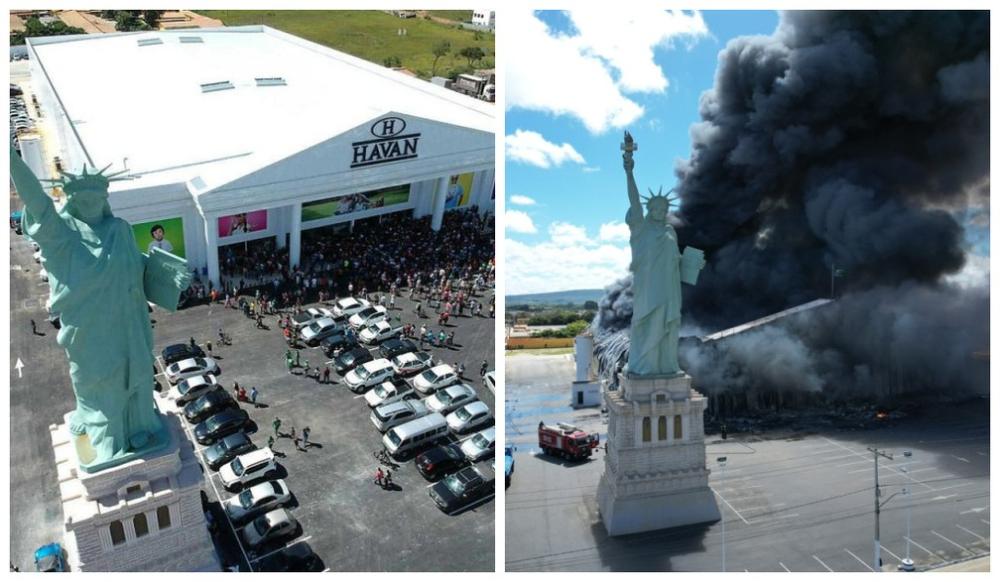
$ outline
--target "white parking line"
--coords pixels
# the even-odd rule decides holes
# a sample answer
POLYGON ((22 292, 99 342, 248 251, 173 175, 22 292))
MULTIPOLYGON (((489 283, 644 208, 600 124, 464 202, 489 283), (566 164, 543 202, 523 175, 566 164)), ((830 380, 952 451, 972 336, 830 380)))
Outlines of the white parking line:
POLYGON ((791 572, 783 563, 779 561, 779 564, 785 571, 790 573, 791 572))
POLYGON ((956 527, 970 534, 984 542, 988 543, 988 539, 960 525, 956 525, 956 527))
POLYGON ((848 549, 844 547, 844 551, 848 553, 869 570, 873 572, 876 571, 872 567, 859 557, 848 549))
POLYGON ((969 459, 962 457, 957 456, 953 454, 950 456, 960 461, 962 461, 966 463, 971 463, 971 461, 969 459))
POLYGON ((985 519, 980 518, 980 521, 987 525, 990 525, 990 521, 985 519))
POLYGON ((881 549, 885 551, 887 553, 895 558, 896 560, 901 562, 902 560, 901 558, 890 550, 880 543, 880 545, 881 549))
POLYGON ((292 543, 284 545, 261 556, 259 556, 253 559, 253 563, 259 561, 269 556, 292 547, 299 544, 311 539, 311 535, 303 538, 299 538, 292 543))
POLYGON ((935 553, 929 550, 921 545, 911 538, 905 537, 904 535, 904 539, 908 541, 915 546, 928 554, 933 557, 939 557, 935 553))
POLYGON ((812 555, 813 558, 828 571, 831 572, 835 572, 833 569, 828 566, 821 560, 815 555, 812 555))
POLYGON ((745 519, 723 496, 716 491, 710 487, 715 494, 738 516, 745 524, 750 525, 750 522, 745 519))
POLYGON ((937 536, 947 542, 970 554, 975 554, 963 546, 951 540, 937 532, 933 530, 930 530, 930 533, 937 536))
POLYGON ((744 508, 742 511, 749 513, 753 511, 763 510, 767 510, 779 508, 788 505, 785 503, 778 503, 764 506, 759 506, 744 508))
MULTIPOLYGON (((886 469, 904 477, 933 491, 935 489, 923 482, 917 481, 908 475, 895 470, 890 467, 886 467, 886 469)), ((829 439, 825 437, 822 437, 832 445, 837 446, 862 458, 867 458, 867 456, 829 439)))

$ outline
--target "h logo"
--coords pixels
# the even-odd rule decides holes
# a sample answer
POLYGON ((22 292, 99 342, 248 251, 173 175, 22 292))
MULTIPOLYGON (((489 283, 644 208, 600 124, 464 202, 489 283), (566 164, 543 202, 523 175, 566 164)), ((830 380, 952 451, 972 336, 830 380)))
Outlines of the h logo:
POLYGON ((401 133, 405 130, 406 123, 403 119, 396 117, 387 117, 375 122, 372 126, 370 131, 375 137, 382 138, 387 138, 392 137, 401 133))

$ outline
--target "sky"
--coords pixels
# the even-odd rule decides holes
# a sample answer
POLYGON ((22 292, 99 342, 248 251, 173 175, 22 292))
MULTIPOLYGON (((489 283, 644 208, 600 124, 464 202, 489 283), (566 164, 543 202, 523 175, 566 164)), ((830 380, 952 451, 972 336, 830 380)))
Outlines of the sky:
POLYGON ((508 29, 520 31, 507 59, 506 164, 506 291, 507 295, 603 287, 626 274, 630 255, 624 218, 628 203, 620 147, 625 128, 629 130, 640 147, 635 154, 635 175, 641 192, 675 187, 674 162, 688 157, 690 146, 688 128, 698 119, 699 96, 713 85, 718 53, 733 37, 772 34, 779 23, 776 11, 678 12, 633 8, 626 13, 588 10, 560 12, 505 11, 505 18, 515 20, 508 29))

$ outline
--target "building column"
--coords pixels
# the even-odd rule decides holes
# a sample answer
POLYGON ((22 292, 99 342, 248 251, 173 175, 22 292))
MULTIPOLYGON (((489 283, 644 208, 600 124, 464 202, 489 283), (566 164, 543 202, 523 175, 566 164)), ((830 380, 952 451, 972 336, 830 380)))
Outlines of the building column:
POLYGON ((289 255, 289 265, 290 269, 294 269, 300 263, 301 243, 301 223, 302 205, 299 201, 291 206, 290 234, 289 255))
POLYGON ((208 279, 214 289, 221 289, 218 243, 218 215, 207 215, 203 217, 205 221, 206 259, 208 279))
POLYGON ((431 227, 433 231, 439 231, 442 225, 447 195, 447 191, 449 184, 450 176, 446 175, 441 177, 438 181, 436 189, 434 193, 431 227))
POLYGON ((270 215, 269 220, 273 220, 274 227, 276 232, 275 236, 276 248, 280 250, 286 247, 287 223, 287 207, 280 207, 269 210, 270 215))

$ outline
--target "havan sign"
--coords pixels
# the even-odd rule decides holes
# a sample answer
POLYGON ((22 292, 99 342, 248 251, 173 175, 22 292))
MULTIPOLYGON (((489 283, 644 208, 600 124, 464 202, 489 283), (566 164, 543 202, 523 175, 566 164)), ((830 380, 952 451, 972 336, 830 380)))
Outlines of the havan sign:
POLYGON ((407 125, 405 121, 398 117, 386 117, 376 121, 369 130, 375 139, 356 142, 352 143, 353 151, 353 160, 350 167, 355 168, 396 161, 417 158, 417 145, 420 137, 419 133, 404 133, 407 125))

